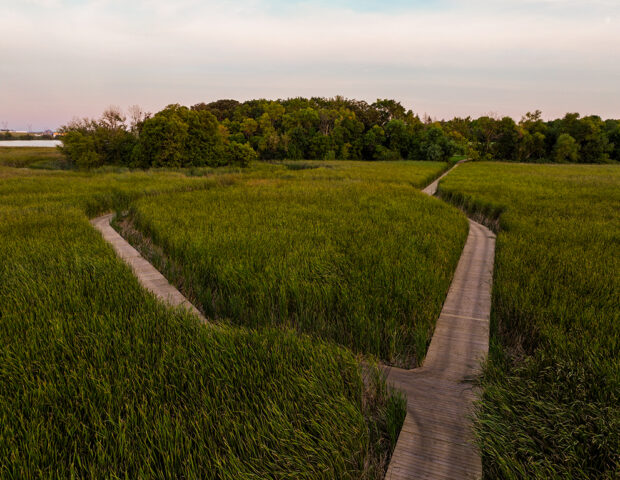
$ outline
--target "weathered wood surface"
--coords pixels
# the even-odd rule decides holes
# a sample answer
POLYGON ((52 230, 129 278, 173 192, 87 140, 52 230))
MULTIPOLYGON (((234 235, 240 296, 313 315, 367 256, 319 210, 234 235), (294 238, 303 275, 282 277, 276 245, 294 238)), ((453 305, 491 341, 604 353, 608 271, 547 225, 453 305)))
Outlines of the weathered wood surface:
POLYGON ((465 159, 459 161, 451 168, 445 172, 426 187, 421 191, 430 196, 434 196, 437 191, 438 185, 441 179, 445 177, 448 173, 459 165, 465 162, 470 161, 470 159, 465 159))
MULTIPOLYGON (((479 454, 473 442, 470 420, 472 403, 476 395, 471 379, 480 373, 480 365, 488 352, 488 336, 495 240, 495 235, 485 227, 471 220, 469 234, 441 313, 423 367, 412 370, 388 368, 388 382, 405 392, 408 398, 407 414, 386 476, 386 480, 423 479, 476 479, 481 477, 481 463, 479 454)), ((118 255, 130 266, 142 285, 166 303, 190 310, 205 322, 205 317, 144 258, 110 226, 112 213, 91 220, 92 224, 113 247, 118 255)), ((422 191, 434 196, 439 181, 447 172, 422 191)))
MULTIPOLYGON (((422 367, 411 370, 387 368, 388 382, 406 393, 408 399, 407 414, 386 476, 386 480, 425 479, 479 479, 482 475, 481 459, 473 440, 471 424, 472 407, 476 394, 472 381, 480 372, 481 363, 486 357, 488 346, 492 280, 495 244, 495 235, 487 228, 470 220, 469 234, 436 326, 427 355, 422 367)), ((439 178, 422 191, 434 196, 439 178)))
POLYGON ((196 315, 204 322, 206 322, 206 318, 174 287, 168 282, 166 278, 145 259, 141 256, 139 252, 134 248, 109 225, 114 214, 108 214, 91 220, 91 224, 100 232, 105 240, 112 245, 118 256, 129 265, 140 282, 145 288, 154 294, 164 302, 174 307, 179 307, 190 311, 196 315))

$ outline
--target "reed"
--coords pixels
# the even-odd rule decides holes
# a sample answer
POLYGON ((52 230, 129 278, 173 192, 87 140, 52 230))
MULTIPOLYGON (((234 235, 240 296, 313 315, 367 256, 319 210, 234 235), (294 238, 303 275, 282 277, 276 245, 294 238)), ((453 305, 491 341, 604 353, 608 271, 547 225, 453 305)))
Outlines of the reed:
POLYGON ((496 268, 493 291, 491 348, 483 380, 483 394, 477 421, 478 437, 483 457, 486 478, 535 478, 608 479, 617 478, 620 471, 620 278, 620 233, 618 213, 620 209, 620 166, 534 165, 487 163, 464 164, 440 182, 440 196, 474 213, 481 213, 497 227, 496 268))

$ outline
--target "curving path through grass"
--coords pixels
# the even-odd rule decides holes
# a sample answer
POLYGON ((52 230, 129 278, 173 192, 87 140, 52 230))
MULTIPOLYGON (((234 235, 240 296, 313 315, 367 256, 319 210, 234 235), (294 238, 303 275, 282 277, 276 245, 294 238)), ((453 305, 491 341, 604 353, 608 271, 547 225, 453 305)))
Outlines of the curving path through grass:
POLYGON ((174 307, 187 309, 199 317, 204 323, 208 320, 174 287, 170 284, 166 278, 117 232, 111 227, 110 222, 113 218, 113 214, 107 214, 91 220, 91 224, 100 232, 105 240, 112 245, 118 256, 129 265, 140 282, 144 287, 164 302, 174 307))
MULTIPOLYGON (((386 475, 387 480, 416 479, 476 479, 482 476, 480 456, 474 443, 470 421, 473 402, 476 396, 473 380, 480 372, 480 366, 488 351, 492 277, 495 245, 495 235, 485 227, 471 220, 469 234, 441 313, 423 366, 412 370, 387 368, 388 382, 408 395, 407 415, 386 475)), ((132 269, 143 286, 165 302, 173 306, 189 309, 205 322, 205 317, 144 258, 110 226, 112 213, 91 220, 92 224, 114 248, 116 252, 132 269)), ((424 194, 435 195, 439 181, 448 171, 424 189, 424 194)))
MULTIPOLYGON (((495 245, 495 235, 483 225, 470 220, 469 234, 436 326, 423 367, 411 370, 387 368, 388 382, 407 394, 408 401, 406 417, 386 475, 386 480, 423 479, 476 479, 482 476, 481 458, 474 442, 470 420, 476 393, 473 382, 488 351, 492 280, 495 245)), ((435 195, 440 177, 422 191, 429 195, 435 195)))

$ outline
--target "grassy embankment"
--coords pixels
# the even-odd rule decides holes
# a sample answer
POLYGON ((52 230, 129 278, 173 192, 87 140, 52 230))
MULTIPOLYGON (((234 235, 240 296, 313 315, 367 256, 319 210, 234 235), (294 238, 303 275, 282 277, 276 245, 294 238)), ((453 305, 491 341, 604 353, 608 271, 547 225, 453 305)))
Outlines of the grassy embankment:
POLYGON ((31 171, 0 168, 0 427, 0 478, 31 478, 243 478, 378 478, 403 418, 404 401, 387 393, 379 380, 364 382, 356 357, 346 349, 283 329, 254 330, 221 325, 205 327, 188 315, 165 308, 141 288, 128 267, 116 258, 113 251, 90 226, 87 217, 115 208, 125 209, 138 197, 179 190, 229 191, 239 180, 239 174, 194 178, 172 172, 117 174, 31 171))
POLYGON ((306 168, 248 180, 226 189, 144 198, 133 204, 129 213, 134 225, 166 253, 167 257, 152 254, 152 260, 211 318, 255 328, 282 325, 339 343, 357 352, 376 355, 385 361, 402 366, 418 366, 424 356, 467 233, 467 222, 463 215, 444 203, 424 196, 409 184, 423 185, 445 167, 441 164, 421 165, 403 162, 389 164, 331 163, 328 167, 307 168, 321 163, 306 162, 306 168))
POLYGON ((493 295, 492 332, 490 355, 483 382, 484 392, 477 424, 486 478, 529 478, 613 479, 620 475, 620 217, 620 166, 567 166, 476 163, 461 166, 440 183, 440 193, 443 198, 496 221, 499 227, 493 295))
POLYGON ((21 168, 25 167, 43 169, 60 169, 67 168, 67 163, 65 158, 61 152, 55 147, 50 148, 44 147, 14 147, 0 146, 0 166, 15 167, 21 168))

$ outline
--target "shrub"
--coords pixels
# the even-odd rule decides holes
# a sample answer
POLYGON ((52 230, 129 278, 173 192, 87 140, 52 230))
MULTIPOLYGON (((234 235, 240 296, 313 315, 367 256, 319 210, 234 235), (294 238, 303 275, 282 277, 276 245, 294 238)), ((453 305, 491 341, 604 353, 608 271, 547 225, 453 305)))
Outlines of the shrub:
POLYGON ((248 166, 250 163, 259 157, 252 147, 247 144, 244 144, 236 142, 230 142, 225 148, 225 156, 226 164, 236 165, 244 167, 248 166))

